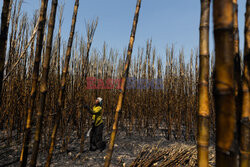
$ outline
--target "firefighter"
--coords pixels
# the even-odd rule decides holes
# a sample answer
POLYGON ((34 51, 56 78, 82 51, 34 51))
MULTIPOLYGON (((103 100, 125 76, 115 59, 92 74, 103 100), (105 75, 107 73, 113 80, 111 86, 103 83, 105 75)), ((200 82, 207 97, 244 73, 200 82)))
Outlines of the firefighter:
POLYGON ((95 102, 95 104, 92 109, 89 106, 85 105, 84 106, 87 110, 92 116, 93 121, 92 126, 92 128, 90 134, 90 151, 96 151, 98 148, 101 152, 102 151, 106 148, 106 143, 102 140, 104 124, 103 123, 102 117, 103 113, 102 105, 103 101, 101 97, 98 97, 95 102))

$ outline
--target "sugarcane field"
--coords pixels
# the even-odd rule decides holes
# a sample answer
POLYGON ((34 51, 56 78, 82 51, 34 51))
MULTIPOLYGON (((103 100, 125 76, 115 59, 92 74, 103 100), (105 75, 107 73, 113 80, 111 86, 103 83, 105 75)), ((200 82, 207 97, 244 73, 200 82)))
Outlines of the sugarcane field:
POLYGON ((1 26, 0 37, 0 167, 50 167, 197 167, 250 167, 250 0, 154 0, 5 0, 0 0, 1 26))

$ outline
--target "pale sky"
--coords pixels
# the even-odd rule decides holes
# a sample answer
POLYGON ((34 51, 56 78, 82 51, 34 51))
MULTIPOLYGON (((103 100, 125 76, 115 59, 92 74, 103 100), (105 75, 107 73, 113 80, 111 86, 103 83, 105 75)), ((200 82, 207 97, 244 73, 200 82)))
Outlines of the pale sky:
MULTIPOLYGON (((185 57, 189 57, 191 49, 198 48, 199 44, 199 32, 200 10, 200 0, 142 0, 142 4, 140 14, 138 26, 135 41, 134 53, 136 53, 138 47, 145 47, 147 39, 152 39, 154 48, 156 47, 158 55, 164 56, 165 52, 166 46, 174 44, 177 50, 184 48, 185 53, 185 57)), ((77 22, 76 31, 86 38, 85 21, 87 21, 99 17, 99 24, 97 28, 92 47, 101 50, 105 40, 109 48, 111 47, 118 50, 122 53, 123 48, 128 45, 135 8, 136 0, 80 0, 79 12, 77 22)), ((74 4, 74 0, 59 0, 59 4, 65 3, 65 6, 63 18, 64 18, 62 30, 63 38, 67 40, 69 33, 73 9, 74 4)), ((239 0, 239 18, 240 46, 243 50, 244 20, 245 6, 246 0, 239 0)), ((39 8, 40 0, 24 0, 23 12, 27 12, 31 18, 35 10, 39 8)), ((210 28, 210 50, 213 50, 214 45, 213 32, 213 26, 211 23, 210 28)), ((1 12, 2 8, 2 4, 3 0, 0 0, 1 12)), ((49 0, 49 4, 51 4, 51 0, 49 0)), ((59 17, 59 12, 57 16, 59 17)))

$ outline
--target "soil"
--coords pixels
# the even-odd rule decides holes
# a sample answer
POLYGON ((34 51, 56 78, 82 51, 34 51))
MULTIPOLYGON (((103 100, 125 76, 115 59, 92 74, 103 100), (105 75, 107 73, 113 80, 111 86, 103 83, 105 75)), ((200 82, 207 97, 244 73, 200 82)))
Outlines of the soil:
MULTIPOLYGON (((195 146, 195 142, 187 143, 183 141, 178 142, 172 141, 167 140, 164 136, 154 137, 146 136, 148 137, 143 137, 135 134, 133 135, 128 135, 124 132, 118 132, 115 143, 113 155, 112 156, 111 167, 125 167, 129 166, 135 160, 142 150, 146 147, 155 147, 164 148, 173 147, 173 145, 185 144, 191 147, 195 146)), ((107 148, 103 151, 89 151, 89 139, 87 136, 84 146, 84 151, 80 154, 80 140, 77 136, 77 132, 75 130, 70 137, 68 148, 69 149, 62 151, 62 141, 57 142, 51 164, 52 167, 98 167, 103 166, 105 161, 105 157, 107 150, 109 138, 110 134, 104 133, 104 139, 107 143, 107 148)), ((19 160, 20 152, 22 144, 20 139, 16 141, 14 137, 12 141, 9 145, 4 133, 0 133, 0 167, 5 166, 12 166, 14 167, 19 165, 19 160)), ((40 151, 38 156, 37 167, 44 166, 46 161, 47 153, 46 151, 40 151)), ((29 150, 29 155, 31 155, 31 146, 29 150)))

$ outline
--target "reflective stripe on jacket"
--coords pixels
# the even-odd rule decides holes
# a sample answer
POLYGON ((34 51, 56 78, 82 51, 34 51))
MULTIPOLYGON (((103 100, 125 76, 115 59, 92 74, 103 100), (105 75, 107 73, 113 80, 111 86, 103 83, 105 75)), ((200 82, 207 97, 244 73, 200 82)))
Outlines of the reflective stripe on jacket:
POLYGON ((100 106, 94 106, 93 109, 93 114, 92 118, 94 122, 94 125, 97 126, 99 126, 102 122, 103 124, 102 115, 102 107, 100 106))

